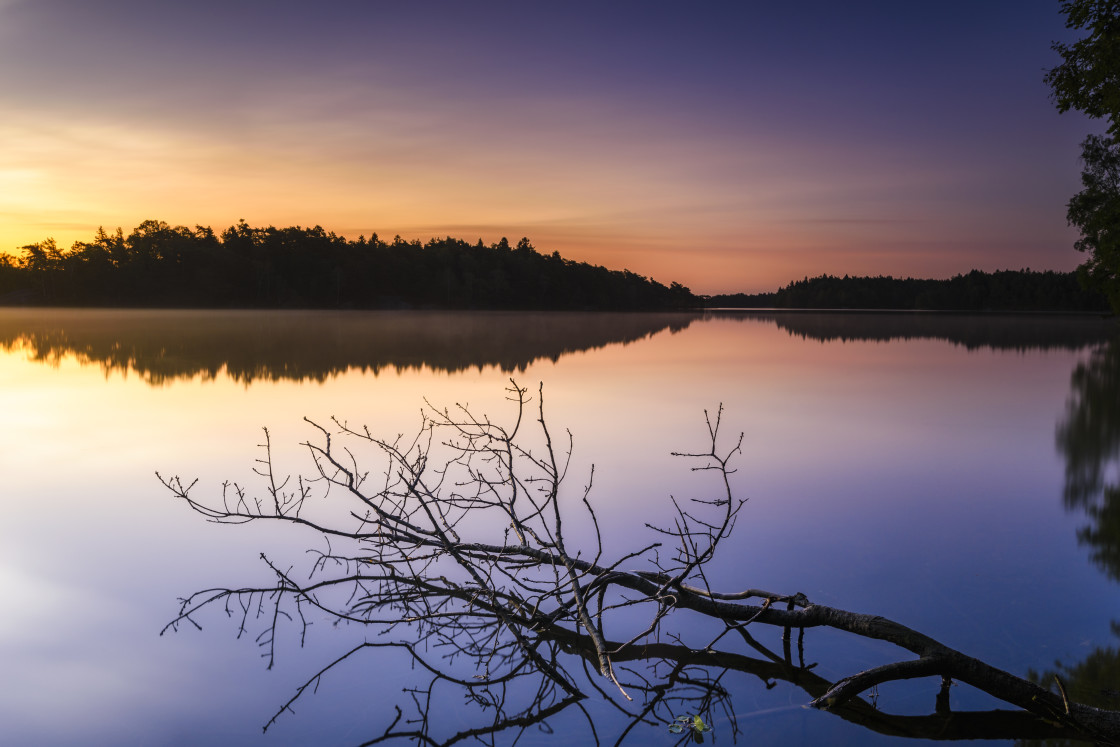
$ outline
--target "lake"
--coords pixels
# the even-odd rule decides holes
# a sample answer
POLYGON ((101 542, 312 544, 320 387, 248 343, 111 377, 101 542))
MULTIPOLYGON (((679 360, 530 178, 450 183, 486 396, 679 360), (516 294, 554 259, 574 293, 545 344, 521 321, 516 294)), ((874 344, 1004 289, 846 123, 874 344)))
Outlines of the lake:
MULTIPOLYGON (((311 468, 303 443, 333 416, 386 437, 416 432, 426 400, 438 408, 462 403, 499 421, 510 418, 509 379, 544 395, 550 429, 574 436, 569 499, 576 508, 594 464, 593 502, 608 551, 619 557, 652 541, 646 525, 672 522, 672 497, 708 496, 711 480, 671 453, 706 448, 705 411, 722 413, 727 442, 744 433, 731 486, 745 500, 735 532, 708 570, 713 588, 803 592, 812 602, 888 617, 1019 676, 1087 663, 1119 669, 1116 630, 1120 622, 1120 340, 1115 322, 1084 317, 806 312, 712 312, 692 314, 160 311, 0 309, 0 412, 3 417, 0 654, 4 668, 0 742, 38 745, 357 744, 380 735, 424 680, 399 651, 373 654, 333 671, 262 736, 261 729, 308 678, 363 637, 362 631, 313 620, 302 648, 298 626, 280 626, 276 664, 268 669, 254 627, 238 637, 239 611, 205 610, 176 632, 159 633, 178 611, 177 598, 205 589, 269 583, 261 554, 307 578, 308 549, 324 549, 322 537, 297 526, 211 524, 171 495, 154 473, 198 480, 194 496, 217 498, 225 479, 253 486, 265 427, 277 468, 297 473, 311 468)), ((804 709, 811 696, 791 683, 732 673, 724 680, 728 706, 709 715, 718 743, 730 743, 736 721, 741 744, 896 744, 905 742, 832 714, 804 709)), ((808 630, 804 645, 815 674, 831 681, 891 659, 892 647, 830 631, 808 630)), ((585 744, 587 718, 609 744, 627 721, 593 697, 583 717, 565 713, 526 733, 521 744, 585 744)), ((874 692, 874 705, 885 713, 931 714, 938 681, 916 680, 874 692)), ((442 739, 473 725, 461 692, 441 688, 442 739)), ((635 726, 627 743, 676 744, 679 738, 659 723, 635 726)), ((954 710, 999 708, 991 699, 958 685, 950 692, 954 710)), ((742 643, 723 639, 728 649, 750 653, 742 643)))

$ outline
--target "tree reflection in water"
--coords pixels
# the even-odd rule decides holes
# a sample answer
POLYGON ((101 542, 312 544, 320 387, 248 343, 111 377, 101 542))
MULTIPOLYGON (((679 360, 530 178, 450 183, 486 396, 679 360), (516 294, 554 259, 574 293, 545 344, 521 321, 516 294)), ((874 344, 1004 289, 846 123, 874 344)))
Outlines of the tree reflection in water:
MULTIPOLYGON (((1083 513, 1089 521, 1077 531, 1078 542, 1088 548, 1092 562, 1113 580, 1120 581, 1120 337, 1098 346, 1086 360, 1078 365, 1071 376, 1071 391, 1063 418, 1056 430, 1056 445, 1065 460, 1064 506, 1068 511, 1083 513)), ((1055 662, 1055 670, 1033 677, 1039 682, 1050 683, 1056 673, 1063 681, 1070 697, 1101 708, 1120 709, 1120 650, 1115 647, 1099 647, 1075 665, 1055 662)), ((1112 632, 1120 637, 1120 621, 1112 623, 1112 632)))
POLYGON ((24 349, 31 359, 55 365, 70 355, 83 365, 98 365, 108 373, 134 374, 154 386, 196 377, 210 380, 223 376, 248 385, 256 381, 323 381, 352 369, 373 372, 428 368, 451 373, 494 366, 506 372, 523 371, 536 360, 554 360, 573 353, 646 339, 663 331, 679 332, 701 317, 698 313, 472 312, 347 312, 295 311, 32 309, 0 309, 0 350, 24 349))
POLYGON ((1071 391, 1063 420, 1057 428, 1057 445, 1066 462, 1063 501, 1067 510, 1084 512, 1090 523, 1078 531, 1078 540, 1089 547, 1092 560, 1114 580, 1120 581, 1120 434, 1120 338, 1097 347, 1087 360, 1078 365, 1071 376, 1071 391))
MULTIPOLYGON (((415 679, 370 744, 393 741, 448 745, 467 740, 508 743, 529 729, 564 728, 566 743, 619 743, 628 738, 648 739, 651 727, 668 736, 668 726, 683 714, 695 714, 732 741, 740 737, 740 675, 758 678, 769 688, 783 681, 802 689, 809 704, 881 734, 936 739, 1052 737, 1104 741, 1120 738, 1120 713, 1074 702, 954 650, 894 621, 814 604, 802 594, 784 595, 756 589, 721 593, 709 587, 707 570, 733 529, 743 502, 733 495, 729 478, 742 439, 729 445, 720 436, 721 411, 706 418, 711 442, 695 453, 679 454, 715 480, 708 498, 677 502, 671 527, 650 527, 658 541, 618 558, 601 535, 588 484, 570 495, 567 479, 572 437, 556 438, 545 422, 542 387, 532 408, 527 390, 510 388, 515 413, 505 426, 464 409, 429 409, 416 437, 386 440, 337 420, 305 444, 315 465, 309 476, 290 479, 275 471, 267 432, 258 469, 262 492, 227 483, 221 498, 196 499, 192 484, 177 477, 159 478, 175 496, 214 522, 235 524, 266 520, 308 527, 324 537, 305 583, 263 555, 274 580, 264 587, 209 589, 186 597, 168 629, 175 630, 216 607, 240 619, 242 632, 256 627, 270 663, 275 658, 279 626, 286 620, 306 628, 323 617, 367 631, 365 641, 321 669, 281 707, 266 729, 340 665, 387 648, 408 653, 415 679), (817 626, 890 643, 902 649, 904 658, 833 681, 820 677, 806 656, 806 630, 817 626), (880 684, 932 677, 928 716, 895 715, 880 711, 873 695, 880 684), (953 712, 948 691, 954 681, 965 683, 1019 708, 1015 711, 953 712), (446 715, 453 702, 464 703, 472 724, 464 729, 446 715), (377 477, 360 466, 372 460, 387 465, 377 477), (776 644, 761 643, 769 630, 782 635, 776 644)), ((699 741, 704 734, 684 731, 678 739, 699 741)))

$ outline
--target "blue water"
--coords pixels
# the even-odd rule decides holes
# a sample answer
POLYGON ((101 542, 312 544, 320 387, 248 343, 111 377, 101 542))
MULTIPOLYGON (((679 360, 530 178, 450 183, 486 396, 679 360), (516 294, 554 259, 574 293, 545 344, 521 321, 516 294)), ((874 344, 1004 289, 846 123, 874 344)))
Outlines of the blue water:
MULTIPOLYGON (((671 521, 670 499, 711 496, 710 477, 668 453, 705 446, 704 411, 723 405, 726 442, 745 434, 732 485, 745 504, 735 533, 708 570, 713 588, 804 592, 813 602, 890 617, 1015 674, 1073 664, 1117 642, 1109 625, 1120 618, 1120 598, 1107 566, 1090 560, 1091 547, 1076 538, 1099 494, 1069 508, 1062 500, 1072 451, 1092 454, 1114 485, 1116 456, 1105 435, 1120 413, 1109 406, 1110 332, 1087 320, 913 316, 384 314, 36 311, 0 311, 0 411, 4 425, 5 520, 0 525, 0 577, 6 590, 0 633, 4 696, 0 701, 0 742, 43 744, 357 744, 382 734, 398 705, 411 714, 411 699, 401 690, 425 681, 401 652, 381 652, 339 668, 262 736, 261 728, 306 679, 368 634, 315 619, 302 649, 296 625, 282 625, 277 663, 268 671, 251 630, 237 639, 237 621, 216 608, 197 616, 204 629, 158 635, 177 610, 176 598, 200 589, 268 582, 260 552, 307 576, 307 548, 324 546, 319 536, 296 528, 213 525, 174 500, 153 472, 199 478, 198 495, 217 497, 224 478, 252 485, 262 425, 271 431, 277 462, 296 472, 310 467, 299 442, 314 435, 302 417, 327 422, 333 414, 390 436, 415 430, 424 398, 440 406, 462 402, 499 420, 511 413, 502 391, 511 376, 534 389, 544 381, 548 419, 555 433, 571 430, 575 446, 569 486, 573 515, 594 462, 593 498, 609 552, 622 554, 652 541, 643 523, 671 521), (1058 433, 1077 412, 1103 424, 1095 444, 1063 444, 1058 433), (1089 398, 1073 376, 1079 365, 1098 372, 1105 393, 1089 398)), ((730 743, 736 719, 744 744, 868 744, 898 741, 804 706, 810 697, 797 687, 734 672, 725 676, 730 705, 709 715, 719 743, 730 743)), ((835 679, 898 656, 890 647, 828 631, 808 631, 805 654, 821 677, 835 679)), ((586 744, 588 716, 603 740, 612 742, 627 720, 598 696, 548 721, 550 734, 533 726, 520 744, 586 744)), ((875 702, 886 713, 932 713, 936 680, 881 687, 875 702)), ((441 685, 434 732, 446 736, 481 723, 456 688, 441 685)), ((673 744, 663 718, 632 729, 627 743, 673 744)), ((989 698, 957 685, 951 697, 956 709, 997 707, 989 698)), ((698 646, 708 629, 680 614, 674 631, 698 646)), ((780 654, 779 630, 756 633, 780 654)), ((729 650, 750 653, 741 643, 725 637, 729 650)))

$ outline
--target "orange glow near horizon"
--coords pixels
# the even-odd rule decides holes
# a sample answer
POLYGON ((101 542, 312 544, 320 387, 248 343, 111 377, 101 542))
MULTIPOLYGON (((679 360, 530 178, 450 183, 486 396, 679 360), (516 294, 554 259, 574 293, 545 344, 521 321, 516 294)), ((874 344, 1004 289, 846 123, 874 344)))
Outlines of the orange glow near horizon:
POLYGON ((812 166, 802 144, 767 135, 734 151, 673 144, 670 132, 647 125, 630 134, 618 123, 603 131, 565 119, 563 132, 536 119, 530 125, 548 128, 533 135, 453 129, 415 135, 399 122, 373 121, 369 131, 347 123, 330 125, 326 141, 300 121, 278 121, 254 137, 235 131, 168 126, 137 127, 110 117, 42 126, 42 116, 26 113, 0 123, 0 137, 9 145, 0 155, 0 250, 16 254, 21 246, 52 238, 63 248, 91 239, 98 227, 127 232, 146 219, 223 230, 243 218, 252 226, 320 225, 350 239, 375 233, 387 240, 398 234, 408 240, 448 236, 487 243, 527 236, 540 251, 685 285, 698 293, 771 291, 803 276, 834 274, 946 277, 973 269, 1073 269, 1079 260, 1059 208, 1024 219, 1017 204, 979 206, 965 211, 945 205, 943 192, 954 180, 927 164, 902 173, 857 161, 829 144, 820 145, 812 166))
MULTIPOLYGON (((760 50, 728 48, 725 62, 713 65, 708 31, 684 41, 699 46, 666 68, 662 33, 677 39, 675 20, 623 56, 615 35, 586 40, 603 66, 569 65, 571 37, 555 29, 525 49, 523 72, 492 44, 459 48, 450 40, 341 39, 336 25, 320 26, 321 38, 303 33, 313 20, 274 9, 275 36, 214 38, 213 58, 198 55, 197 40, 184 30, 206 15, 181 17, 182 35, 151 32, 151 18, 116 19, 142 28, 124 36, 103 18, 24 3, 0 4, 0 58, 22 72, 1 83, 0 252, 18 253, 20 246, 52 238, 63 248, 91 238, 98 227, 128 231, 146 219, 222 230, 242 219, 254 226, 320 226, 351 239, 374 233, 411 240, 447 236, 488 243, 527 236, 540 251, 685 285, 698 293, 771 291, 801 277, 834 274, 947 277, 974 269, 1072 269, 1079 263, 1063 204, 1076 189, 1078 122, 1059 119, 1044 97, 1034 61, 1050 47, 1025 38, 1015 50, 1028 61, 991 57, 984 19, 978 19, 959 61, 929 69, 891 49, 875 50, 883 80, 864 77, 863 58, 848 59, 850 43, 819 61, 795 58, 786 73, 757 76, 760 50), (925 95, 899 109, 897 81, 884 70, 909 63, 930 87, 962 97, 946 101, 925 95), (982 65, 1016 109, 976 88, 975 65, 982 65), (243 44, 255 45, 261 64, 247 64, 243 44), (288 41, 308 53, 277 56, 288 41), (410 44, 428 42, 419 56, 410 44)), ((463 19, 484 39, 497 32, 474 18, 463 19)), ((869 44, 890 37, 864 29, 869 44)), ((415 31, 406 10, 399 29, 415 31)), ((503 44, 523 44, 503 31, 503 44)))

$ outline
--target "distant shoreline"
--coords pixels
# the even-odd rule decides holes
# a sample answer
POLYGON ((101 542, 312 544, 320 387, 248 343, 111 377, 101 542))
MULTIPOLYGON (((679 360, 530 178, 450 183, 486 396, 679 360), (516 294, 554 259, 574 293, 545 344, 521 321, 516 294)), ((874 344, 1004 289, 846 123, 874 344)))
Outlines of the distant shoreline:
POLYGON ((708 308, 763 309, 798 309, 993 312, 1064 312, 1111 313, 1110 305, 1102 294, 1083 288, 1076 272, 1034 271, 1028 270, 985 272, 975 270, 943 280, 888 277, 839 277, 824 275, 793 282, 773 293, 712 295, 705 298, 708 308))
POLYGON ((243 221, 219 233, 206 226, 184 227, 149 219, 127 234, 99 229, 90 242, 76 242, 68 249, 59 248, 51 238, 22 248, 23 256, 0 255, 0 300, 23 305, 130 308, 371 309, 666 310, 697 307, 702 302, 679 282, 666 285, 627 270, 614 270, 537 251, 526 237, 512 244, 505 238, 491 245, 447 237, 427 241, 383 240, 376 235, 349 240, 318 227, 251 227, 243 221))
POLYGON ((802 314, 816 313, 866 315, 939 315, 978 316, 1041 316, 1084 317, 1094 319, 1120 319, 1111 310, 1095 311, 1071 310, 992 309, 964 310, 955 309, 873 308, 831 308, 739 307, 704 307, 704 311, 722 313, 757 313, 802 314))

